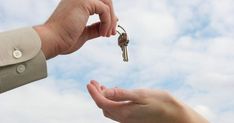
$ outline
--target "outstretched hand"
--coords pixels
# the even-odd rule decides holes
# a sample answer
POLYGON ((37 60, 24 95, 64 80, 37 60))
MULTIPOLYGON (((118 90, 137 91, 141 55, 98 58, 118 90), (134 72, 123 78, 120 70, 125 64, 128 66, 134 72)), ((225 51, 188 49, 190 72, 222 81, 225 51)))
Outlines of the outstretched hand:
POLYGON ((209 123, 205 119, 190 108, 177 100, 168 93, 164 91, 157 90, 143 89, 128 90, 117 88, 109 89, 101 85, 95 81, 91 81, 87 86, 89 92, 93 99, 96 103, 98 107, 102 109, 105 116, 113 120, 123 123, 209 123))

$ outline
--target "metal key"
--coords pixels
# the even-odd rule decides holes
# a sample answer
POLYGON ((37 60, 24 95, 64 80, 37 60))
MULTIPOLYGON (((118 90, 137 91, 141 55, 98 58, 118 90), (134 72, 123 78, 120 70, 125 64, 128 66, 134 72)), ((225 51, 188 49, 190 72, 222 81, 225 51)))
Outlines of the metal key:
POLYGON ((127 48, 129 41, 126 31, 120 26, 118 26, 124 30, 124 33, 117 32, 120 34, 120 35, 118 39, 118 45, 121 47, 123 60, 124 62, 128 62, 128 49, 127 48))
POLYGON ((122 49, 123 54, 122 52, 123 61, 125 62, 128 62, 128 55, 127 46, 123 46, 122 49))

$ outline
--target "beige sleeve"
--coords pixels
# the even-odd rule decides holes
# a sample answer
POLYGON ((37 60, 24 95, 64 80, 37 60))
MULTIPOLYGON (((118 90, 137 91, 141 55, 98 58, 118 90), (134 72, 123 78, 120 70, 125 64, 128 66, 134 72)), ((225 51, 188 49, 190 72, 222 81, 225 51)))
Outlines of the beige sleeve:
POLYGON ((0 93, 6 92, 7 91, 18 87, 43 78, 47 77, 47 71, 46 60, 44 55, 41 50, 41 43, 40 38, 36 32, 33 28, 24 28, 16 30, 0 33, 0 93))

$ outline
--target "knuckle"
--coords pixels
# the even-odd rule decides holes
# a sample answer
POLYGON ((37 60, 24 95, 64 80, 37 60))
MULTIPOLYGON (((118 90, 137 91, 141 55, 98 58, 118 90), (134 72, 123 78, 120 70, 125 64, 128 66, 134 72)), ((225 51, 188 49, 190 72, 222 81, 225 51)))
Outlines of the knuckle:
POLYGON ((105 6, 105 8, 104 8, 106 12, 110 12, 110 10, 109 6, 105 6))
POLYGON ((114 88, 113 92, 114 90, 114 97, 121 97, 123 94, 121 90, 120 92, 118 88, 114 88))
POLYGON ((101 1, 109 6, 113 5, 112 4, 112 0, 101 0, 101 1))
POLYGON ((126 95, 126 90, 120 89, 116 89, 116 95, 121 98, 122 97, 126 95))
POLYGON ((91 3, 93 2, 90 0, 86 0, 84 1, 80 1, 79 4, 83 6, 81 7, 88 8, 92 5, 91 3))

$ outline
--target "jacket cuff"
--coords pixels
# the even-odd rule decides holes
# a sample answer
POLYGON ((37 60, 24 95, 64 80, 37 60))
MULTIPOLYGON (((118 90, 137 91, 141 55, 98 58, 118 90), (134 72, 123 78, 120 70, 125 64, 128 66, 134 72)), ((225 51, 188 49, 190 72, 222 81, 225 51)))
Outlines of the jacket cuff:
POLYGON ((0 93, 10 90, 15 88, 43 78, 47 77, 47 72, 46 59, 42 51, 41 50, 41 42, 40 38, 36 32, 33 28, 23 28, 17 30, 0 33, 0 93))

